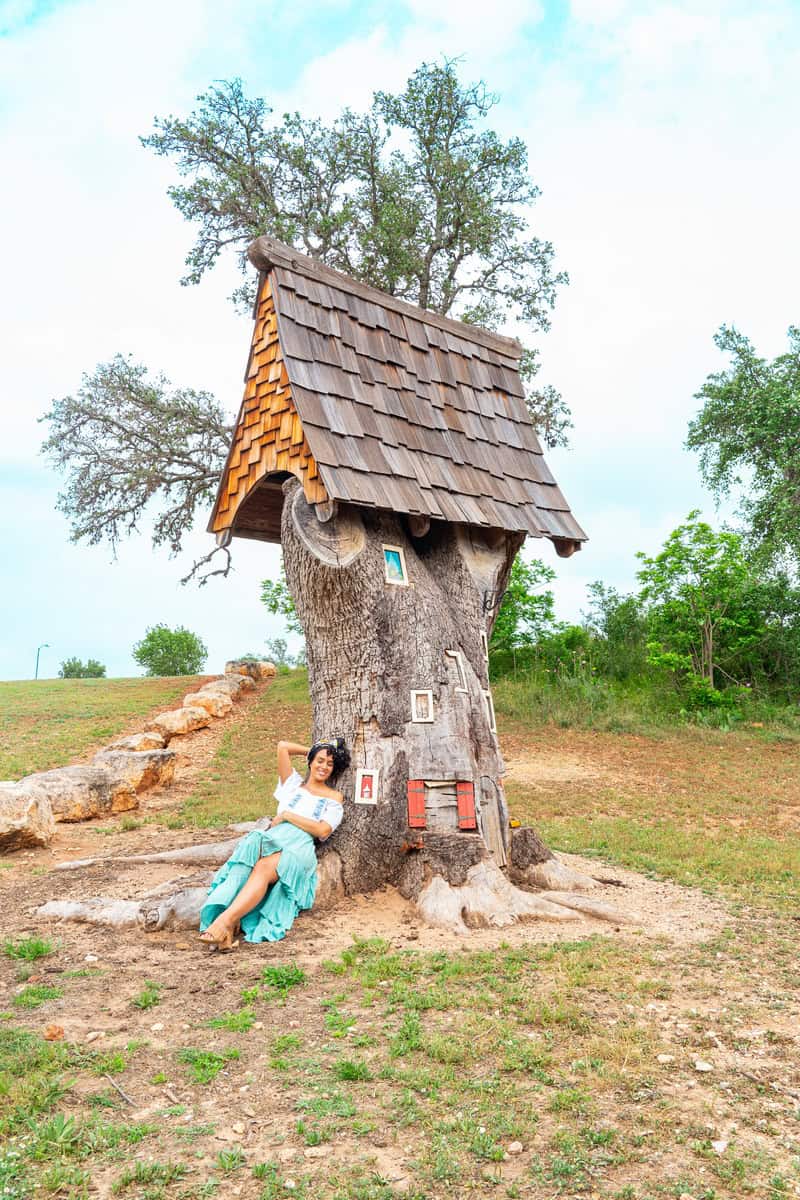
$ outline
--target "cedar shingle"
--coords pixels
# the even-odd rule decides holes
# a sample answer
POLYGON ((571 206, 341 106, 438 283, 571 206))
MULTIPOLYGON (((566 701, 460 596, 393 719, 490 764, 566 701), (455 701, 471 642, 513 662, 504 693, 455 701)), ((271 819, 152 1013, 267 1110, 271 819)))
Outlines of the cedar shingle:
MULTIPOLYGON (((247 375, 254 376, 237 428, 238 447, 255 479, 275 460, 298 472, 311 483, 319 470, 318 492, 305 491, 310 500, 327 497, 403 512, 425 513, 438 519, 526 531, 538 536, 584 540, 547 466, 524 404, 524 391, 518 373, 518 344, 412 307, 334 272, 272 241, 275 258, 263 279, 247 375), (269 449, 270 458, 258 459, 270 436, 283 439, 269 449)), ((249 479, 228 470, 221 495, 233 494, 228 522, 245 495, 249 479)))

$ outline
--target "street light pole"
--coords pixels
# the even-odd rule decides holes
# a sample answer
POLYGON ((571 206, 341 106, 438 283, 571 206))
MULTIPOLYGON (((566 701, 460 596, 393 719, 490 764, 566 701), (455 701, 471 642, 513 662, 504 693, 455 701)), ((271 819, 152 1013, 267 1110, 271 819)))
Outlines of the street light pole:
POLYGON ((35 676, 34 675, 35 680, 38 680, 39 656, 42 648, 49 648, 49 643, 43 643, 37 647, 36 657, 35 676))

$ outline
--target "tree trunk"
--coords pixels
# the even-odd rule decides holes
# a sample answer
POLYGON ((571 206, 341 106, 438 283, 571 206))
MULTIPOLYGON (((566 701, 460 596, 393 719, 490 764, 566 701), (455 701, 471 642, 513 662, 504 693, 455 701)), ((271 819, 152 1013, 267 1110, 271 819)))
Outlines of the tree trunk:
MULTIPOLYGON (((345 892, 368 892, 389 882, 427 911, 421 895, 436 878, 457 889, 471 883, 469 924, 480 922, 480 905, 474 905, 475 880, 506 867, 509 853, 508 813, 502 785, 503 763, 494 726, 482 632, 488 635, 522 535, 435 522, 421 536, 412 536, 406 518, 342 505, 335 517, 321 523, 295 480, 286 482, 281 535, 287 580, 306 638, 314 740, 341 734, 353 754, 351 770, 336 782, 346 796, 346 819, 320 853, 338 856, 345 892), (377 805, 354 804, 357 768, 380 770, 377 805), (408 586, 386 581, 383 547, 403 550, 408 586), (411 692, 432 693, 433 720, 413 721, 411 692)), ((498 880, 494 881, 487 923, 502 924, 496 917, 498 880)), ((451 928, 461 923, 448 914, 441 920, 451 928)), ((531 897, 526 895, 518 915, 527 914, 531 897)), ((458 898, 448 897, 447 914, 458 898)), ((509 920, 516 919, 509 901, 509 920)))

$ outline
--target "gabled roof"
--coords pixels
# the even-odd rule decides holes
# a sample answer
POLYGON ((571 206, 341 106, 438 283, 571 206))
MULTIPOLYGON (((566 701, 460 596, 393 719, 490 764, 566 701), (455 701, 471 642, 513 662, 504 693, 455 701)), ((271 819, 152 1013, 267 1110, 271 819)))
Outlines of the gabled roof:
MULTIPOLYGON (((247 423, 254 428, 254 401, 260 389, 263 410, 270 372, 258 358, 269 342, 260 326, 274 312, 284 388, 272 381, 288 398, 302 428, 293 433, 314 473, 314 487, 305 487, 309 502, 333 500, 460 523, 518 531, 551 538, 561 552, 570 552, 586 539, 548 468, 525 406, 518 370, 521 347, 517 341, 414 307, 322 265, 265 236, 251 245, 250 258, 261 273, 255 335, 246 378, 248 383, 234 443, 209 529, 266 537, 246 524, 250 493, 276 472, 287 471, 301 475, 289 444, 258 465, 258 441, 276 421, 264 415, 262 434, 250 439, 244 472, 241 451, 231 479, 233 460, 247 423)), ((266 494, 255 506, 265 512, 266 494)), ((280 490, 273 488, 274 502, 280 504, 280 490)))

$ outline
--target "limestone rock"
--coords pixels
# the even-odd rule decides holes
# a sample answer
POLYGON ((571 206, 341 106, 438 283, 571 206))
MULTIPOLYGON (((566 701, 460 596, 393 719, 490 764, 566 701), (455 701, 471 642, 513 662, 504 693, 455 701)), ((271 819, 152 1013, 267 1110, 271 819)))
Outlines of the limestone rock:
POLYGON ((222 692, 230 696, 232 700, 238 699, 243 691, 251 689, 255 686, 254 681, 249 676, 236 673, 227 673, 227 674, 202 686, 198 691, 202 693, 209 692, 222 692))
POLYGON ((226 675, 231 673, 250 677, 256 681, 262 681, 272 677, 276 674, 276 668, 273 663, 258 659, 241 659, 226 663, 225 668, 226 675))
POLYGON ((232 710, 233 702, 230 696, 226 692, 208 689, 208 690, 187 694, 183 702, 185 707, 202 707, 213 717, 217 718, 226 716, 232 710))
POLYGON ((138 808, 138 797, 126 779, 116 776, 106 768, 97 766, 68 766, 28 776, 19 783, 33 796, 44 798, 49 802, 55 821, 74 822, 102 815, 114 814, 138 808))
POLYGON ((112 774, 127 781, 136 793, 140 793, 158 785, 169 786, 174 779, 176 752, 166 749, 136 751, 116 750, 104 750, 95 755, 93 761, 94 765, 108 769, 112 774))
POLYGON ((0 850, 6 852, 49 844, 55 832, 55 823, 51 806, 46 797, 25 789, 21 784, 14 782, 0 782, 0 850))
POLYGON ((139 733, 114 740, 106 746, 104 750, 119 750, 136 752, 163 749, 165 745, 164 736, 157 731, 151 731, 139 733))
POLYGON ((161 733, 167 742, 174 736, 181 736, 210 725, 212 718, 204 708, 196 707, 184 707, 159 714, 148 723, 148 729, 154 729, 161 733))

